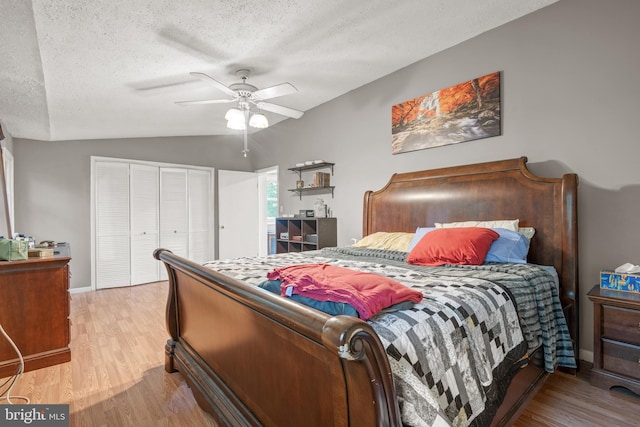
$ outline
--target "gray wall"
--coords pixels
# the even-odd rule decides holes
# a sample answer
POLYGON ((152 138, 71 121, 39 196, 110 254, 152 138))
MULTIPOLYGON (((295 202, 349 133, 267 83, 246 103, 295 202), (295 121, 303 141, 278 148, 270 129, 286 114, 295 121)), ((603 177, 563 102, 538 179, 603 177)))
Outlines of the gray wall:
POLYGON ((46 142, 14 138, 15 180, 15 231, 31 234, 36 240, 52 240, 70 242, 72 258, 70 265, 72 289, 91 285, 90 174, 90 156, 99 156, 203 166, 234 170, 254 170, 249 159, 242 158, 242 141, 226 141, 209 137, 182 137, 178 138, 156 138, 121 140, 102 140, 46 142))
POLYGON ((333 209, 338 221, 339 245, 350 244, 350 238, 361 236, 362 196, 367 189, 377 190, 385 184, 392 173, 526 156, 533 173, 558 177, 567 172, 579 174, 579 232, 582 328, 581 348, 593 349, 592 326, 592 307, 585 294, 598 281, 600 269, 615 267, 627 261, 640 265, 640 253, 638 249, 640 200, 640 146, 635 122, 640 114, 640 85, 637 80, 640 63, 640 27, 636 24, 640 13, 640 2, 633 0, 600 1, 594 0, 562 0, 553 5, 477 37, 369 84, 308 112, 299 121, 289 120, 257 135, 253 153, 260 152, 258 167, 281 164, 281 202, 286 213, 312 207, 317 196, 306 196, 302 202, 285 190, 294 186, 296 175, 286 170, 300 161, 319 159, 336 162, 333 180, 336 186, 335 197, 320 195, 333 209), (494 71, 502 71, 503 136, 391 156, 390 110, 393 105, 494 71))
POLYGON ((640 64, 640 31, 636 25, 640 4, 635 0, 561 0, 555 4, 426 59, 307 112, 302 119, 286 121, 252 136, 248 161, 240 157, 240 142, 226 138, 175 138, 140 140, 57 142, 13 141, 16 164, 16 224, 19 230, 28 230, 39 238, 71 241, 73 256, 72 266, 74 287, 90 284, 89 175, 89 155, 95 155, 181 163, 229 169, 250 170, 280 164, 281 200, 285 213, 312 207, 315 196, 305 197, 302 203, 285 189, 293 187, 297 177, 286 169, 299 161, 321 159, 337 162, 333 178, 336 188, 335 198, 322 194, 338 218, 339 245, 361 235, 363 191, 382 188, 392 173, 526 156, 533 173, 558 177, 569 171, 580 175, 579 206, 582 349, 592 350, 592 307, 585 294, 597 282, 599 269, 614 267, 628 261, 640 263, 636 242, 640 207, 640 149, 634 124, 640 112, 640 86, 636 79, 640 64), (390 106, 494 71, 502 71, 503 136, 391 156, 390 106))

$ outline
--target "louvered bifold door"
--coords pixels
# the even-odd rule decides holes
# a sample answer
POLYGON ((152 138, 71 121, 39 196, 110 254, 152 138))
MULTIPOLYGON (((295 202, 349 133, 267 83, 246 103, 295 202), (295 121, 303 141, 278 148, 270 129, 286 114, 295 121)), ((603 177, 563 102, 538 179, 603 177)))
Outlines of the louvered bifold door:
MULTIPOLYGON (((188 192, 187 181, 187 169, 160 167, 160 247, 170 250, 177 255, 188 258, 188 222, 187 199, 188 192)), ((165 269, 161 269, 161 280, 166 280, 167 277, 165 269)))
POLYGON ((130 285, 130 239, 129 216, 129 164, 113 162, 95 162, 95 186, 96 204, 95 215, 96 257, 95 262, 96 288, 110 288, 130 285))
POLYGON ((137 164, 130 164, 130 193, 131 243, 131 285, 153 282, 159 280, 160 264, 153 256, 153 251, 159 247, 159 167, 137 164))
POLYGON ((213 199, 212 194, 212 173, 207 170, 189 170, 188 175, 188 183, 189 193, 188 202, 189 224, 189 258, 195 262, 202 264, 213 259, 213 251, 211 235, 213 227, 213 215, 211 203, 213 199))

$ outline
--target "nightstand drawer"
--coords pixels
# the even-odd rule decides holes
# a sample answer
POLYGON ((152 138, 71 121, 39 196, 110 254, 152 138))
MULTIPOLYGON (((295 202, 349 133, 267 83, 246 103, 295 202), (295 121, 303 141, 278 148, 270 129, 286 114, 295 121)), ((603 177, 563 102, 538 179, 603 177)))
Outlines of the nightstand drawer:
POLYGON ((631 344, 640 345, 640 311, 606 305, 603 305, 602 310, 603 319, 602 326, 602 337, 618 341, 622 341, 631 344))
POLYGON ((626 344, 603 339, 603 369, 629 377, 640 379, 640 346, 626 344))

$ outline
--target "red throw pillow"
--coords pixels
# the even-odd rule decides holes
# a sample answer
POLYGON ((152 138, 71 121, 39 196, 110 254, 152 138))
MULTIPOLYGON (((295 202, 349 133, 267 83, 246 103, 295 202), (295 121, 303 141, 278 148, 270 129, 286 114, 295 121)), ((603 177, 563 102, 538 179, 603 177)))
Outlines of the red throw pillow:
POLYGON ((499 237, 498 233, 489 228, 469 227, 459 228, 438 228, 426 234, 411 251, 406 259, 409 264, 432 266, 447 264, 457 264, 478 265, 482 264, 492 243, 499 237))

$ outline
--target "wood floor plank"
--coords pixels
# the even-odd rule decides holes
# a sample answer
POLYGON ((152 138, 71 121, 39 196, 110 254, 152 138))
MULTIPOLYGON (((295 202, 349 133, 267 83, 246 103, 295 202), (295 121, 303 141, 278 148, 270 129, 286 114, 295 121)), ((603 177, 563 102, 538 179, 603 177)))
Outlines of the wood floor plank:
POLYGON ((70 425, 91 427, 138 426, 215 426, 213 419, 198 407, 192 394, 180 374, 169 374, 164 371, 164 347, 167 337, 164 317, 168 283, 161 282, 135 287, 102 290, 71 295, 71 340, 72 362, 24 373, 12 391, 12 395, 24 395, 36 404, 70 403, 70 425))
MULTIPOLYGON (((198 407, 190 390, 179 373, 169 374, 164 371, 164 347, 167 337, 164 318, 167 293, 167 282, 160 282, 134 287, 103 290, 72 295, 71 308, 71 340, 72 358, 70 362, 25 373, 14 387, 12 394, 28 396, 32 402, 45 404, 70 403, 70 425, 92 427, 137 426, 215 426, 213 419, 198 407)), ((560 373, 552 374, 515 423, 516 427, 543 426, 637 426, 640 412, 640 397, 627 392, 602 390, 591 386, 588 380, 588 369, 583 369, 577 377, 560 373)))

